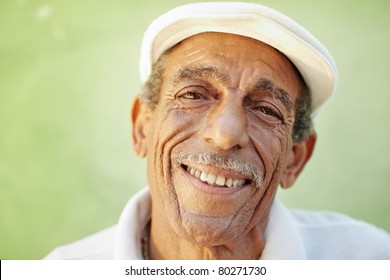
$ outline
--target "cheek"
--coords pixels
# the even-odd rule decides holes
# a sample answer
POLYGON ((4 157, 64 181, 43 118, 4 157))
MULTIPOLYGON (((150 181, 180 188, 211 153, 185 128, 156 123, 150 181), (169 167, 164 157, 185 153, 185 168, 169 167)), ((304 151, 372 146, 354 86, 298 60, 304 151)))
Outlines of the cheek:
POLYGON ((175 192, 171 181, 172 177, 171 155, 174 148, 188 138, 192 134, 196 132, 195 123, 192 117, 182 113, 178 110, 174 108, 163 108, 157 107, 151 120, 152 124, 148 136, 148 151, 147 160, 148 182, 150 186, 153 200, 165 209, 170 209, 171 214, 176 213, 177 204, 175 202, 175 192))
POLYGON ((158 117, 152 119, 153 124, 151 129, 152 141, 152 148, 159 148, 159 146, 163 146, 167 145, 171 141, 173 141, 181 135, 191 133, 194 128, 196 124, 196 119, 193 114, 184 113, 180 109, 174 108, 162 108, 153 115, 158 117))
POLYGON ((148 159, 150 162, 150 170, 154 167, 156 171, 163 174, 159 174, 160 176, 164 174, 165 179, 166 176, 167 169, 161 165, 166 165, 165 162, 170 160, 172 149, 198 131, 198 127, 197 126, 201 117, 191 113, 187 113, 176 107, 178 106, 171 102, 156 107, 151 120, 151 124, 148 136, 148 159))
MULTIPOLYGON (((250 134, 255 148, 264 165, 265 171, 264 185, 267 186, 271 183, 275 176, 278 178, 280 173, 287 154, 289 143, 289 136, 288 129, 285 129, 281 126, 271 127, 260 127, 257 125, 250 128, 251 133, 250 134)), ((277 185, 277 179, 273 184, 277 185)))
POLYGON ((276 193, 282 173, 283 168, 288 148, 288 134, 278 129, 276 131, 270 130, 266 130, 257 128, 253 138, 253 143, 254 147, 262 161, 264 168, 264 180, 261 188, 257 189, 252 201, 251 202, 255 210, 252 215, 251 220, 251 225, 255 224, 257 221, 265 219, 269 211, 276 193))

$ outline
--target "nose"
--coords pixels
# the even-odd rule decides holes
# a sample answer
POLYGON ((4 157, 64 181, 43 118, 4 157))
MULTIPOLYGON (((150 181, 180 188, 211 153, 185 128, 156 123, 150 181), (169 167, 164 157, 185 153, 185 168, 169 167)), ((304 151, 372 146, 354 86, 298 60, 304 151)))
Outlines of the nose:
POLYGON ((209 144, 213 145, 217 148, 224 151, 236 148, 242 148, 248 145, 249 141, 249 137, 247 133, 247 121, 245 112, 241 101, 232 99, 230 100, 222 101, 212 109, 207 118, 205 125, 201 131, 202 136, 209 144))

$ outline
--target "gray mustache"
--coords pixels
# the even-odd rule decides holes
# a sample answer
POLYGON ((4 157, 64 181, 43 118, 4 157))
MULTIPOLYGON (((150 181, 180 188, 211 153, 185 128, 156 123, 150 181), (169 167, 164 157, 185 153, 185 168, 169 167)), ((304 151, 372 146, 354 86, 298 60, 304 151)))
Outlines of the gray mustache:
POLYGON ((223 156, 218 154, 211 153, 205 152, 200 153, 182 152, 177 153, 172 156, 178 163, 186 165, 194 164, 211 165, 215 166, 215 167, 239 173, 255 182, 257 188, 261 187, 264 179, 264 176, 256 166, 247 163, 241 160, 223 156))

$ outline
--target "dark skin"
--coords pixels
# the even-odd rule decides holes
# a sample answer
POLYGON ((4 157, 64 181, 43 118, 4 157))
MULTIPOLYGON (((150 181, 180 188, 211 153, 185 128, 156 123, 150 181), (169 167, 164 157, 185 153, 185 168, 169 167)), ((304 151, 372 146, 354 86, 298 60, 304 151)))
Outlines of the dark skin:
POLYGON ((259 41, 236 35, 217 33, 202 33, 184 40, 169 53, 165 67, 159 102, 153 110, 137 96, 133 105, 132 114, 134 148, 138 155, 147 158, 148 179, 152 198, 152 214, 149 253, 153 259, 256 259, 260 257, 265 244, 264 233, 272 203, 279 185, 285 188, 292 186, 312 154, 316 139, 314 132, 304 141, 294 143, 292 136, 295 113, 293 107, 302 89, 302 82, 291 62, 278 51, 259 41), (201 164, 186 162, 186 167, 174 159, 178 152, 210 152, 211 153, 240 160, 257 167, 263 178, 261 186, 257 188, 253 179, 236 172, 224 169, 217 165, 201 164), (187 166, 197 170, 233 180, 246 182, 235 188, 213 186, 192 175, 186 170, 187 166))

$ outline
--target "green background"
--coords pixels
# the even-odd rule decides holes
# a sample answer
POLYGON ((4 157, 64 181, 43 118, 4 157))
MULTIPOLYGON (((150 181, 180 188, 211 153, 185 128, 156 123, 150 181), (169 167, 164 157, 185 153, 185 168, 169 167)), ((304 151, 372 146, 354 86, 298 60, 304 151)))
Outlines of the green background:
MULTIPOLYGON (((146 184, 145 173, 145 162, 135 157, 130 137, 129 108, 134 95, 139 91, 138 60, 142 35, 152 19, 170 8, 190 1, 113 0, 97 1, 68 0, 56 1, 0 0, 0 259, 40 259, 58 245, 73 241, 116 223, 123 206, 132 194, 146 184)), ((315 1, 306 0, 286 1, 265 0, 260 2, 286 13, 314 33, 328 48, 337 62, 340 76, 337 93, 324 109, 315 122, 319 140, 313 158, 296 184, 292 189, 279 191, 279 197, 290 207, 340 211, 390 230, 390 193, 389 132, 390 106, 390 2, 374 0, 367 1, 339 0, 315 1)))

